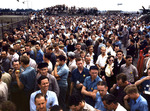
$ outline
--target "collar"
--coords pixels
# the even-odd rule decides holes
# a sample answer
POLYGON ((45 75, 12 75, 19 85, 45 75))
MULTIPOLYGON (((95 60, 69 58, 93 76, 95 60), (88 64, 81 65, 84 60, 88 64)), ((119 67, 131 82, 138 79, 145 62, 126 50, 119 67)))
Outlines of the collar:
POLYGON ((137 98, 136 103, 138 103, 140 101, 141 97, 141 95, 137 98))
MULTIPOLYGON (((47 90, 45 97, 46 95, 46 99, 48 96, 48 92, 47 90)), ((42 93, 40 89, 39 91, 41 93, 42 93)))
POLYGON ((65 63, 61 66, 59 66, 60 68, 64 67, 66 63, 65 63))
POLYGON ((97 80, 98 80, 98 74, 97 77, 92 81, 92 77, 90 75, 90 79, 93 83, 94 82, 97 80))

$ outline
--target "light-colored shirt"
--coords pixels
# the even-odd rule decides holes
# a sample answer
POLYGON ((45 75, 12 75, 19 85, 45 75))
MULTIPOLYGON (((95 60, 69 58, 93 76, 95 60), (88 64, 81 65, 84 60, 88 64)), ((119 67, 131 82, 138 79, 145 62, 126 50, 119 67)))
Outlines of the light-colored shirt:
POLYGON ((106 54, 103 58, 102 55, 99 55, 97 60, 96 63, 97 64, 101 67, 104 67, 106 63, 107 57, 107 56, 106 54))
MULTIPOLYGON (((47 104, 46 103, 46 108, 48 108, 48 109, 55 105, 58 105, 58 100, 55 92, 51 91, 48 90, 46 94, 47 104)), ((36 111, 36 107, 34 101, 36 94, 41 93, 41 90, 40 90, 33 92, 30 97, 30 111, 36 111)))
POLYGON ((140 95, 137 99, 136 101, 132 99, 131 98, 129 102, 130 110, 133 111, 138 111, 136 110, 141 111, 148 111, 148 104, 145 98, 144 98, 140 95))
POLYGON ((37 69, 37 65, 35 60, 31 58, 30 57, 29 65, 35 69, 36 70, 37 69))
POLYGON ((60 77, 60 80, 57 80, 59 87, 62 86, 68 86, 67 80, 69 72, 69 69, 67 65, 66 66, 66 62, 64 65, 60 66, 57 67, 57 73, 60 77))
POLYGON ((131 64, 130 66, 126 66, 126 64, 123 64, 122 66, 121 64, 120 73, 125 73, 127 76, 127 80, 132 83, 135 82, 135 76, 137 78, 138 77, 138 73, 137 68, 133 65, 131 64))
MULTIPOLYGON (((95 102, 96 100, 95 104, 95 108, 102 111, 107 111, 105 107, 104 106, 101 96, 99 92, 99 90, 96 94, 96 97, 95 102)), ((108 95, 108 92, 107 93, 108 95)))
MULTIPOLYGON (((127 111, 125 108, 118 103, 117 109, 114 111, 127 111)), ((131 109, 131 111, 132 111, 132 110, 131 109)))
POLYGON ((1 81, 0 84, 0 103, 3 103, 1 102, 7 101, 8 97, 8 89, 7 84, 1 81))
POLYGON ((82 111, 96 111, 96 109, 90 105, 85 102, 84 109, 83 107, 82 111))
POLYGON ((9 73, 5 72, 2 74, 1 80, 6 83, 8 87, 9 87, 9 86, 11 82, 12 77, 11 76, 9 73))
POLYGON ((74 69, 78 68, 77 67, 75 59, 73 61, 69 61, 68 68, 69 66, 69 70, 71 73, 74 69))

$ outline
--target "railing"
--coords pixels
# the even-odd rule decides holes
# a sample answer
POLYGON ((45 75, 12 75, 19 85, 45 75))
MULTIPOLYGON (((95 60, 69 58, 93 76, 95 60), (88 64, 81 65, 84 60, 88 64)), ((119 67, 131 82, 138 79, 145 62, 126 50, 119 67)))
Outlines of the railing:
POLYGON ((8 17, 3 17, 5 18, 1 17, 2 19, 0 21, 0 39, 2 39, 4 35, 4 32, 12 33, 15 28, 21 28, 19 27, 26 25, 24 24, 28 23, 28 16, 24 16, 20 17, 19 15, 19 17, 15 16, 17 17, 13 17, 9 16, 11 17, 6 18, 8 17), (4 19, 7 18, 7 20, 4 19))

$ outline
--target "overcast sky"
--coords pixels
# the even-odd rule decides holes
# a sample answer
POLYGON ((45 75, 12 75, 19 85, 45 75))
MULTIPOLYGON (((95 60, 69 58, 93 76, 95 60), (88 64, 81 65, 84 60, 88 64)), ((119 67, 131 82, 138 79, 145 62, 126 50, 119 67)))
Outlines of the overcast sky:
POLYGON ((25 9, 27 8, 40 9, 60 4, 64 4, 70 7, 72 6, 81 7, 96 7, 100 10, 115 10, 132 11, 140 11, 138 10, 142 8, 143 5, 146 8, 148 8, 150 4, 150 0, 19 0, 19 2, 16 1, 18 0, 3 0, 3 3, 1 0, 0 7, 1 8, 10 8, 14 9, 21 8, 25 9), (118 3, 122 3, 122 5, 117 5, 118 3), (22 3, 23 1, 24 3, 24 4, 22 3))

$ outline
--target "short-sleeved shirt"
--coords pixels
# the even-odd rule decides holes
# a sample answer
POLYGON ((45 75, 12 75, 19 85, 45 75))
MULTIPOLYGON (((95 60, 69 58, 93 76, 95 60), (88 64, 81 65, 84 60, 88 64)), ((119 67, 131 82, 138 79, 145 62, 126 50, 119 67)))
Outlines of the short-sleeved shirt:
MULTIPOLYGON (((47 91, 46 96, 47 101, 46 108, 49 108, 55 105, 58 105, 58 100, 55 92, 51 91, 47 91)), ((36 94, 41 93, 41 90, 39 90, 37 91, 32 93, 30 97, 30 111, 36 111, 36 107, 34 101, 36 94)))
POLYGON ((99 55, 97 60, 96 63, 97 64, 101 67, 104 67, 106 63, 107 57, 109 56, 105 55, 103 58, 102 55, 99 55))
MULTIPOLYGON (((83 71, 80 73, 78 69, 79 68, 74 69, 72 72, 71 81, 75 83, 74 84, 76 84, 78 80, 80 83, 83 83, 85 78, 88 76, 90 76, 89 71, 87 68, 83 68, 83 71)), ((75 86, 77 85, 73 85, 75 86)))
POLYGON ((68 86, 67 80, 69 72, 69 69, 67 65, 65 64, 61 66, 58 66, 57 69, 57 73, 60 77, 60 80, 57 80, 59 87, 62 86, 66 86, 64 87, 68 86))
MULTIPOLYGON (((102 100, 101 96, 99 92, 98 91, 96 95, 96 99, 95 102, 96 100, 95 104, 95 108, 102 111, 107 111, 107 109, 105 108, 103 103, 102 100)), ((107 92, 107 94, 108 94, 108 93, 107 92)))
POLYGON ((132 99, 131 98, 129 102, 130 110, 133 111, 138 111, 136 110, 141 111, 148 111, 148 104, 145 98, 144 98, 140 95, 136 101, 132 99))
POLYGON ((36 73, 35 69, 29 66, 30 67, 28 67, 22 72, 20 76, 20 80, 24 86, 24 90, 27 91, 35 90, 34 89, 35 83, 36 73))
POLYGON ((137 78, 138 77, 138 73, 137 68, 133 65, 131 64, 130 66, 126 66, 126 64, 123 64, 122 66, 121 64, 120 73, 125 73, 127 76, 127 80, 132 83, 136 82, 135 81, 135 76, 137 78))
POLYGON ((86 77, 83 84, 86 88, 87 91, 92 91, 96 89, 97 89, 97 84, 99 81, 103 81, 102 80, 98 75, 94 81, 91 80, 91 76, 87 76, 89 77, 86 77))
MULTIPOLYGON (((86 77, 83 84, 86 88, 87 91, 91 91, 92 93, 93 90, 97 90, 97 84, 99 81, 103 81, 102 80, 98 75, 94 81, 91 80, 91 76, 87 76, 89 77, 86 77)), ((86 102, 94 107, 95 105, 95 101, 92 97, 88 96, 85 96, 85 100, 86 102)))

